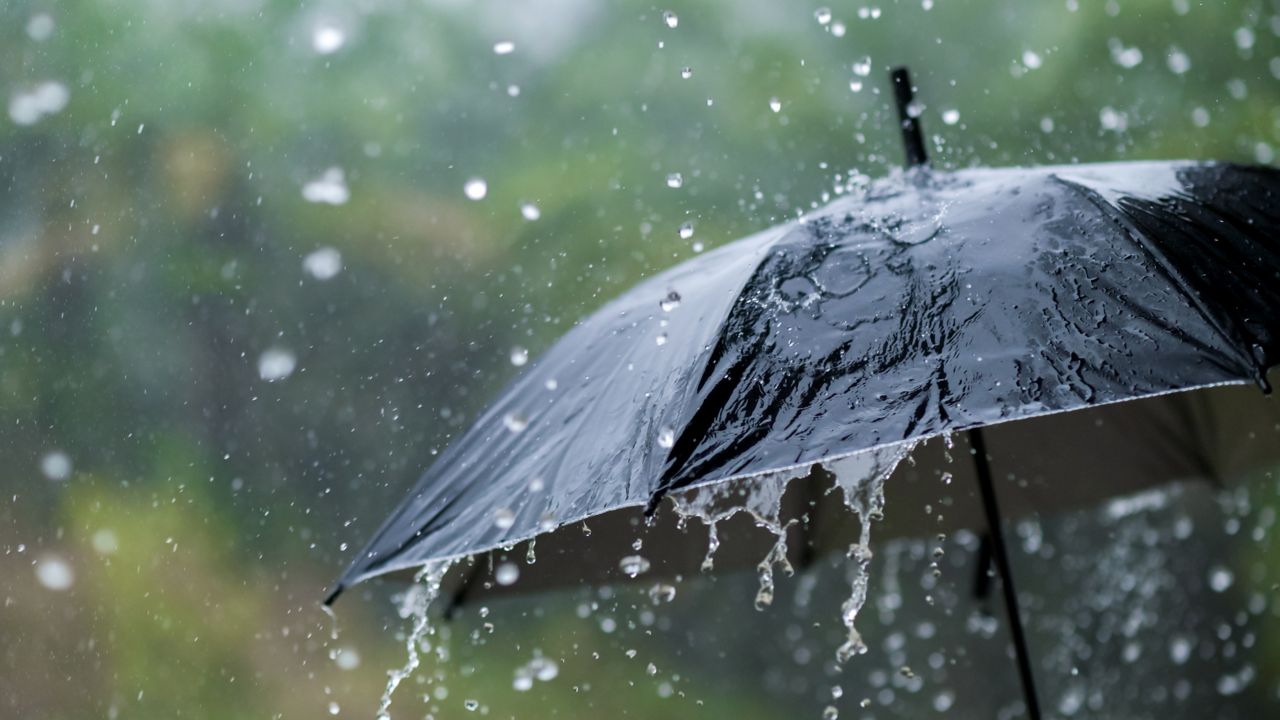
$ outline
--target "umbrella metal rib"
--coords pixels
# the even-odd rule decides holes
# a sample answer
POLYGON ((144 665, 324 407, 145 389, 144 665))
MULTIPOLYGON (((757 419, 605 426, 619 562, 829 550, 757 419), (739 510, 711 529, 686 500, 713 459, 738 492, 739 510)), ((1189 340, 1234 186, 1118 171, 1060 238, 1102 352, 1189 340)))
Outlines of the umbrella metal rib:
POLYGON ((1002 527, 1001 516, 987 456, 984 438, 980 428, 973 428, 968 433, 976 473, 981 492, 985 517, 987 523, 993 559, 1000 576, 1004 602, 1006 609, 1028 716, 1032 720, 1040 720, 1041 716, 1035 688, 1030 656, 1020 615, 1017 597, 1002 527))

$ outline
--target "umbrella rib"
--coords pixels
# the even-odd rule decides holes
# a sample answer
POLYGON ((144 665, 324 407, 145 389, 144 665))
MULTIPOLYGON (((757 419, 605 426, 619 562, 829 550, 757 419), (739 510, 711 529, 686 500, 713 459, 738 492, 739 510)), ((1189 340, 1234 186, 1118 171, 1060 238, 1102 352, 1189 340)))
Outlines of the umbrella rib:
POLYGON ((972 428, 968 434, 981 493, 991 544, 992 555, 1000 575, 1003 595, 1028 717, 1032 720, 1040 720, 1041 716, 1028 647, 1018 606, 1018 602, 1002 526, 1000 513, 981 428, 972 428))

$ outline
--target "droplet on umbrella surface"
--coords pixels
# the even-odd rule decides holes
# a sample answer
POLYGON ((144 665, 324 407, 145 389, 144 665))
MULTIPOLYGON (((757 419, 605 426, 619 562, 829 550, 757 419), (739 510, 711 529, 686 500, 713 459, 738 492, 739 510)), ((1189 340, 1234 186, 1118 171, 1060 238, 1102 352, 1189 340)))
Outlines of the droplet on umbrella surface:
POLYGON ((673 311, 679 307, 682 299, 678 292, 671 290, 667 294, 660 302, 660 308, 663 312, 668 313, 673 311))
POLYGON ((537 205, 531 202, 526 202, 521 204, 520 211, 523 218, 528 221, 535 221, 540 219, 540 210, 537 205))
POLYGON ((8 109, 11 120, 16 124, 25 126, 34 125, 44 118, 62 111, 69 102, 70 94, 68 89, 64 84, 54 81, 45 81, 27 90, 14 92, 10 98, 8 109))
POLYGON ((91 545, 95 552, 101 555, 110 555, 117 551, 119 546, 116 534, 111 529, 100 529, 94 533, 91 539, 91 545))
POLYGON ((346 184, 344 171, 339 167, 334 166, 327 169, 318 177, 304 184, 302 190, 302 195, 305 200, 312 203, 333 205, 337 206, 345 204, 350 198, 350 192, 346 184))
POLYGON ((680 75, 682 79, 691 79, 693 72, 691 67, 686 66, 681 69, 680 75))
POLYGON ((529 484, 529 490, 532 492, 541 492, 545 487, 545 483, 543 479, 539 477, 534 477, 529 484))
POLYGON ((675 438, 674 430, 669 427, 664 427, 659 430, 657 438, 657 444, 664 449, 670 449, 674 446, 675 438))
POLYGON ((669 28, 674 29, 678 27, 679 19, 676 13, 670 10, 662 12, 662 18, 665 25, 669 28))
POLYGON ((494 523, 495 527, 505 530, 513 526, 515 518, 515 514, 510 508, 498 508, 494 513, 494 523))
POLYGON ((468 180, 464 185, 464 192, 467 198, 474 201, 479 201, 486 197, 487 193, 487 184, 485 180, 481 178, 476 177, 468 180))
POLYGON ((558 381, 554 378, 550 378, 544 383, 544 387, 549 391, 555 391, 558 387, 558 381))
POLYGON ((525 430, 528 425, 528 419, 522 414, 513 411, 504 415, 503 422, 507 430, 513 433, 519 433, 525 430))
POLYGON ((664 332, 660 332, 655 338, 655 342, 658 346, 662 346, 668 343, 668 334, 664 332))
POLYGON ((670 188, 676 189, 682 187, 684 182, 682 174, 678 172, 670 173, 666 176, 666 185, 670 188))
POLYGON ((323 281, 331 279, 341 272, 343 265, 341 253, 337 249, 330 247, 322 247, 308 254, 303 261, 304 271, 315 279, 323 281))
POLYGON ((72 461, 68 454, 60 450, 55 450, 47 453, 41 458, 40 465, 41 472, 49 481, 62 481, 67 479, 72 471, 72 461))
POLYGON ((270 348, 262 353, 258 360, 258 368, 260 379, 269 382, 274 382, 282 380, 290 376, 296 368, 296 357, 291 351, 281 348, 270 348))
POLYGON ((510 361, 513 366, 520 367, 525 365, 528 361, 528 350, 520 346, 514 346, 510 352, 510 361))
POLYGON ((960 119, 960 114, 958 110, 954 109, 947 109, 942 112, 942 120, 947 125, 954 125, 958 123, 960 119))
POLYGON ((1234 583, 1234 575, 1232 571, 1224 566, 1219 565, 1210 570, 1209 580, 1209 584, 1212 590, 1220 593, 1225 591, 1234 583))
POLYGON ((511 41, 499 41, 493 45, 493 52, 498 55, 507 55, 513 53, 515 49, 515 44, 511 41))
POLYGON ((314 28, 312 34, 312 47, 314 51, 322 55, 331 54, 342 48, 346 41, 346 33, 340 28, 332 24, 322 23, 314 28))
POLYGON ((830 23, 832 19, 832 13, 829 7, 820 7, 814 12, 815 18, 820 25, 826 25, 830 23))
POLYGON ((651 566, 650 561, 642 556, 638 555, 630 555, 622 558, 619 563, 620 570, 629 577, 634 578, 648 571, 651 566))
POLYGON ((775 113, 779 113, 782 107, 781 101, 776 97, 771 97, 768 104, 771 111, 775 113))
POLYGON ((29 19, 26 25, 26 34, 33 40, 37 42, 41 42, 51 37, 55 27, 55 22, 52 16, 47 13, 42 12, 34 15, 29 19))
POLYGON ((520 572, 519 568, 516 564, 509 562, 503 562, 496 566, 494 573, 495 581, 500 585, 505 586, 509 586, 513 584, 518 580, 520 572))
POLYGON ((694 226, 692 222, 685 222, 680 225, 679 230, 679 237, 682 239, 688 239, 692 237, 694 233, 694 226))

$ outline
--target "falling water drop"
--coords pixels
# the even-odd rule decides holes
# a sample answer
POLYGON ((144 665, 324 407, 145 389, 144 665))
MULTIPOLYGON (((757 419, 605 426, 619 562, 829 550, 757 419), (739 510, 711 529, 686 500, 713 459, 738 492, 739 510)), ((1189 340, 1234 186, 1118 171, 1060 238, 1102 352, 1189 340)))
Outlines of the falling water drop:
POLYGON ((679 237, 682 239, 688 239, 692 237, 694 233, 694 226, 692 222, 685 222, 680 225, 679 230, 679 237))
POLYGON ((682 174, 678 172, 670 173, 666 176, 666 185, 670 188, 677 189, 682 187, 684 182, 682 174))
POLYGON ((662 17, 664 23, 668 28, 673 29, 677 28, 679 23, 679 19, 676 13, 668 10, 663 12, 662 17))
POLYGON ((474 201, 479 201, 486 197, 487 193, 487 184, 484 179, 476 177, 468 180, 464 185, 464 192, 467 198, 474 201))
POLYGON ((771 111, 775 113, 779 113, 782 107, 781 101, 776 97, 771 97, 768 104, 771 111))
POLYGON ((528 361, 528 350, 520 346, 516 346, 511 349, 509 358, 512 365, 516 367, 523 367, 528 361))

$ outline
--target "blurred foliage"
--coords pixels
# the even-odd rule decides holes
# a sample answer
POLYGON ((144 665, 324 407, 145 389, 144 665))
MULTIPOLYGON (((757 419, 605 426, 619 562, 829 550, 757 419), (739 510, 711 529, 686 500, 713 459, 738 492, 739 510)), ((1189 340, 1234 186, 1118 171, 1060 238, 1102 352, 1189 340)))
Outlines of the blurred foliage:
MULTIPOLYGON (((415 0, 164 2, 157 0, 10 0, 0 7, 0 88, 9 102, 0 130, 0 448, 9 496, 0 509, 0 714, 17 717, 314 717, 339 700, 344 715, 372 713, 386 670, 402 661, 382 589, 354 593, 341 609, 343 634, 336 643, 314 602, 411 481, 511 376, 510 348, 543 349, 578 318, 649 272, 815 207, 850 173, 890 173, 901 158, 885 74, 896 63, 914 68, 934 163, 941 168, 1177 157, 1273 163, 1280 136, 1280 10, 1272 0, 922 0, 829 4, 844 34, 815 20, 814 7, 761 0, 672 2, 680 26, 670 30, 649 2, 415 0), (305 201, 301 189, 333 166, 342 169, 351 199, 336 206, 305 201), (66 90, 65 105, 30 123, 21 118, 23 98, 48 81, 66 90), (51 552, 71 566, 75 584, 60 594, 39 585, 33 570, 51 552), (303 271, 303 258, 321 247, 340 251, 343 271, 325 282, 303 271), (257 363, 273 347, 296 356, 297 368, 281 382, 263 381, 257 363), (53 452, 71 459, 70 477, 51 482, 40 469, 53 452), (469 201, 462 186, 472 176, 487 180, 487 197, 469 201), (355 671, 341 669, 339 647, 365 656, 355 671), (318 52, 325 27, 341 35, 340 47, 318 52), (104 529, 116 540, 109 552, 93 542, 104 529), (539 219, 522 218, 521 203, 537 203, 539 219), (491 51, 498 40, 515 41, 511 55, 491 51), (678 190, 664 182, 675 171, 686 180, 678 190)), ((589 711, 600 716, 661 713, 618 665, 584 662, 571 673, 597 686, 589 711)), ((539 684, 521 716, 585 713, 576 683, 539 684)), ((735 717, 786 711, 753 687, 706 697, 710 713, 735 717)), ((510 691, 510 649, 485 654, 498 669, 474 673, 476 693, 510 691)), ((523 649, 547 637, 575 637, 550 609, 523 627, 523 649)))

